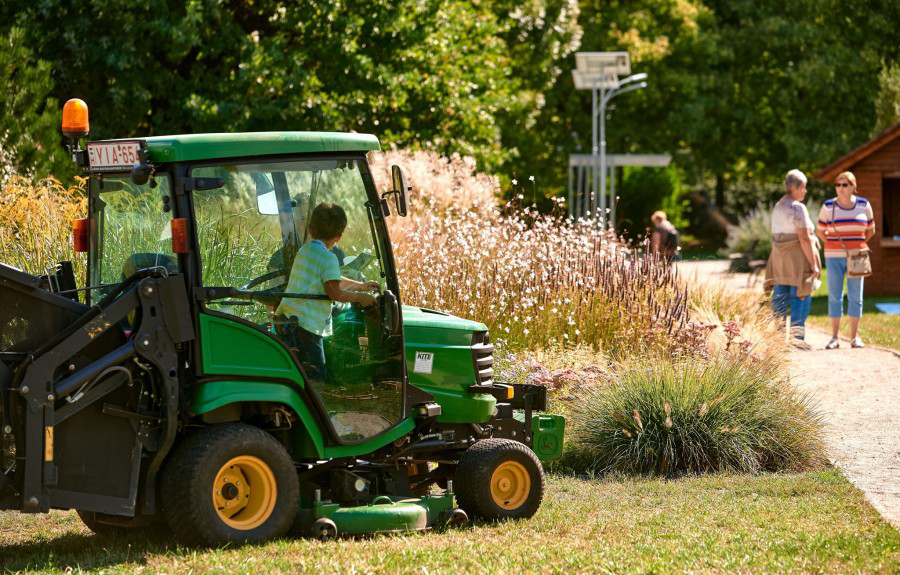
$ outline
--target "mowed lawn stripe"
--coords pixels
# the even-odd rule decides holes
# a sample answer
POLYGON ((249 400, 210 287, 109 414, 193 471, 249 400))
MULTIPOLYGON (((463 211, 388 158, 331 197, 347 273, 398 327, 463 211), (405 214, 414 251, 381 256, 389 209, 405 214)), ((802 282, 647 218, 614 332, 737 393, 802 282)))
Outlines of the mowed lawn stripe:
POLYGON ((263 545, 215 549, 188 549, 160 540, 147 541, 133 536, 103 538, 91 535, 71 512, 39 516, 0 513, 0 567, 1 571, 120 573, 429 573, 658 573, 687 572, 712 573, 818 573, 841 572, 897 573, 900 568, 900 533, 880 518, 860 493, 836 470, 815 473, 774 475, 714 475, 671 480, 615 478, 593 479, 549 475, 546 501, 533 520, 473 526, 458 530, 340 540, 325 543, 304 539, 282 540, 263 545))

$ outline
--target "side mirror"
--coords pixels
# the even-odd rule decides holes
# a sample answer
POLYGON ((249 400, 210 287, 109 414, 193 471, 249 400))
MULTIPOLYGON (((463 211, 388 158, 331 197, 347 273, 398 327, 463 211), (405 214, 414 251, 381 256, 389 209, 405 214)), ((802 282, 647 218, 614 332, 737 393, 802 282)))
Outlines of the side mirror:
POLYGON ((266 173, 254 173, 252 177, 254 181, 257 200, 257 204, 259 213, 265 215, 278 215, 279 210, 274 186, 266 173))
POLYGON ((411 190, 407 185, 404 174, 399 166, 393 164, 392 169, 392 189, 390 193, 395 194, 396 210, 397 214, 403 217, 407 216, 408 210, 408 206, 407 191, 411 190))

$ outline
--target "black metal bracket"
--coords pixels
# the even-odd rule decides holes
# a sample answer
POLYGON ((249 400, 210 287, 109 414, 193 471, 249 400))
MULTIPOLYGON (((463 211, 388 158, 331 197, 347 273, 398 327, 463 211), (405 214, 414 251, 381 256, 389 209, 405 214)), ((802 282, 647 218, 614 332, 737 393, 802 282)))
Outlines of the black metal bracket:
POLYGON ((499 402, 507 403, 512 399, 509 393, 511 387, 509 384, 495 383, 486 385, 472 385, 467 388, 467 392, 475 394, 487 394, 492 396, 499 402))
POLYGON ((207 177, 205 178, 194 178, 188 177, 183 179, 183 185, 185 191, 218 189, 224 187, 226 181, 222 178, 207 177))
POLYGON ((153 365, 159 373, 163 383, 164 426, 158 437, 141 443, 151 443, 160 446, 151 457, 144 478, 144 508, 149 513, 155 511, 155 479, 162 462, 175 440, 179 402, 179 366, 177 345, 195 339, 185 284, 181 275, 169 277, 161 269, 145 269, 127 279, 121 295, 112 299, 105 298, 64 331, 61 339, 55 339, 27 365, 17 391, 25 401, 23 479, 20 503, 22 512, 47 512, 55 503, 51 500, 52 492, 41 487, 55 483, 52 447, 53 428, 61 418, 66 419, 84 407, 98 401, 123 382, 123 378, 113 378, 95 387, 75 403, 84 403, 74 408, 71 402, 55 408, 57 403, 97 377, 110 367, 121 365, 136 356, 153 365), (54 380, 59 367, 138 308, 142 310, 139 328, 124 345, 61 379, 54 380))

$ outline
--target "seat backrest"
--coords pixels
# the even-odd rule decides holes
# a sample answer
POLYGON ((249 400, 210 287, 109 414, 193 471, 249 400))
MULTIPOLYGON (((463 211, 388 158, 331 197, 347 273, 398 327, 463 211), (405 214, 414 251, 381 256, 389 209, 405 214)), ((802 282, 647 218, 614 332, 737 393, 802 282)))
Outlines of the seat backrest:
POLYGON ((170 275, 179 273, 178 261, 171 254, 155 253, 134 253, 129 256, 123 265, 123 279, 128 277, 142 269, 157 267, 164 267, 170 275))

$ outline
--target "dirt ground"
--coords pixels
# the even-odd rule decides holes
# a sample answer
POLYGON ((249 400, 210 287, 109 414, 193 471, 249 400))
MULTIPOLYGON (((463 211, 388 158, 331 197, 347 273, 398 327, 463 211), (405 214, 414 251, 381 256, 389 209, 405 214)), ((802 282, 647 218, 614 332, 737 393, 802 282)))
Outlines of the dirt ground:
MULTIPOLYGON (((826 423, 826 437, 830 458, 866 495, 876 509, 891 523, 900 528, 900 353, 874 348, 852 349, 846 339, 837 350, 824 350, 831 334, 807 326, 807 340, 812 350, 794 349, 790 355, 792 381, 798 388, 812 392, 826 423)), ((719 282, 737 291, 762 290, 762 281, 755 282, 745 274, 726 274, 727 261, 681 262, 678 270, 686 277, 700 281, 719 282)))

